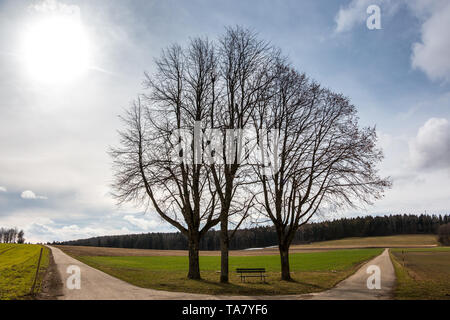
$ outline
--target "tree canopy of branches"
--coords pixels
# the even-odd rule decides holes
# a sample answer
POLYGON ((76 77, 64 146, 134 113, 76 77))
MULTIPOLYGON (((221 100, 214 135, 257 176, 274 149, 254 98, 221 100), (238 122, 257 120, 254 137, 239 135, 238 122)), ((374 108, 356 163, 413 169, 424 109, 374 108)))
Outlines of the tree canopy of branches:
POLYGON ((211 111, 211 128, 220 130, 222 140, 219 147, 213 149, 217 161, 211 162, 211 171, 221 205, 220 217, 221 271, 220 281, 226 283, 229 277, 228 262, 229 241, 234 233, 230 236, 228 232, 230 219, 236 212, 241 212, 240 221, 238 218, 237 227, 248 215, 254 199, 254 195, 246 189, 246 186, 256 182, 249 173, 249 168, 243 161, 246 156, 244 152, 244 130, 251 128, 251 121, 257 106, 266 98, 266 93, 274 78, 272 67, 278 54, 267 42, 258 39, 254 33, 241 27, 227 28, 225 35, 220 40, 218 66, 219 75, 217 84, 219 95, 215 104, 211 111))
POLYGON ((156 72, 153 76, 146 74, 145 84, 149 93, 137 99, 122 119, 126 126, 125 130, 120 131, 121 146, 111 150, 115 172, 115 197, 121 202, 133 200, 139 203, 151 204, 159 215, 187 237, 189 244, 189 279, 200 279, 198 248, 200 239, 208 230, 219 222, 216 216, 217 200, 216 192, 212 188, 208 168, 193 161, 198 152, 193 143, 186 142, 180 149, 185 137, 180 134, 173 139, 173 133, 185 129, 192 137, 195 122, 207 123, 210 119, 211 95, 213 88, 212 74, 214 66, 214 49, 208 40, 193 39, 186 50, 176 44, 163 51, 161 57, 156 60, 156 72), (174 154, 174 150, 178 150, 179 154, 174 154))
MULTIPOLYGON (((206 39, 193 39, 186 48, 176 45, 167 48, 156 62, 156 73, 152 75, 146 73, 145 84, 148 92, 138 99, 122 119, 127 129, 121 132, 121 147, 112 150, 116 178, 114 183, 115 195, 120 202, 135 200, 139 202, 150 202, 161 217, 180 230, 191 242, 190 261, 193 270, 198 268, 198 241, 205 232, 220 221, 222 253, 221 282, 228 282, 228 244, 231 237, 228 232, 230 217, 235 215, 237 228, 247 216, 253 196, 244 189, 249 176, 240 171, 240 129, 247 127, 255 108, 271 81, 269 69, 275 52, 265 42, 258 40, 254 34, 240 27, 227 29, 224 35, 216 45, 206 39), (197 143, 189 139, 203 134, 206 129, 216 129, 222 134, 219 140, 220 147, 212 148, 211 139, 197 143), (174 150, 178 151, 178 161, 174 161, 174 150), (217 163, 206 158, 221 159, 217 163), (174 137, 176 131, 184 133, 174 137)), ((199 272, 191 271, 188 277, 196 279, 200 277, 199 272)))
POLYGON ((327 208, 330 210, 347 205, 354 207, 358 201, 369 203, 373 199, 380 198, 384 189, 390 186, 390 181, 377 176, 376 166, 382 159, 382 152, 376 148, 376 128, 359 128, 356 110, 346 97, 323 88, 319 85, 308 80, 305 75, 299 73, 284 62, 280 62, 271 90, 270 99, 261 104, 255 122, 260 130, 259 139, 264 163, 253 166, 262 186, 262 195, 258 200, 263 210, 273 223, 277 231, 282 270, 282 280, 290 280, 289 261, 289 248, 299 226, 306 223, 318 212, 327 208))

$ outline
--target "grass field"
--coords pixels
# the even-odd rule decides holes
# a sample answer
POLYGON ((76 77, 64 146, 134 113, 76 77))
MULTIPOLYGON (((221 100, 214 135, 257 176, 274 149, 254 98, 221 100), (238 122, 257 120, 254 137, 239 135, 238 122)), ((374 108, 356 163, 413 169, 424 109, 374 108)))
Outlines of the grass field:
POLYGON ((295 253, 290 256, 292 274, 295 282, 280 281, 280 260, 278 255, 254 256, 230 256, 230 267, 231 275, 230 284, 219 284, 220 256, 201 256, 200 261, 203 281, 186 280, 188 261, 188 257, 182 256, 78 256, 63 246, 59 247, 81 261, 104 272, 138 286, 163 290, 215 294, 234 294, 265 295, 306 293, 320 291, 330 288, 356 271, 362 263, 381 253, 383 249, 366 249, 334 250, 319 252, 295 253), (234 271, 236 267, 265 267, 267 271, 267 283, 260 283, 256 279, 242 284, 234 271))
MULTIPOLYGON (((21 299, 27 299, 31 298, 29 295, 34 279, 38 261, 41 245, 15 244, 0 244, 0 300, 21 299)), ((48 265, 49 261, 49 249, 44 247, 41 265, 41 271, 38 280, 37 286, 35 292, 39 290, 44 272, 48 265)))
POLYGON ((406 247, 434 246, 438 244, 436 235, 428 234, 415 234, 413 235, 400 235, 388 236, 366 237, 354 237, 328 241, 316 242, 310 244, 293 246, 293 249, 331 247, 392 247, 406 247))
MULTIPOLYGON (((435 235, 395 235, 397 236, 367 237, 360 237, 348 238, 337 240, 318 242, 302 245, 292 245, 289 253, 320 252, 332 249, 368 248, 405 247, 432 247, 438 244, 435 235)), ((166 250, 144 249, 113 248, 109 247, 70 246, 69 246, 56 246, 74 256, 187 256, 187 250, 166 250)), ((229 252, 230 256, 251 256, 274 255, 278 256, 279 252, 277 246, 268 248, 247 250, 232 250, 229 252)), ((220 256, 220 251, 200 251, 200 256, 220 256)))
POLYGON ((395 292, 395 299, 450 299, 450 247, 435 247, 437 248, 395 249, 391 249, 391 254, 397 278, 397 286, 395 292))

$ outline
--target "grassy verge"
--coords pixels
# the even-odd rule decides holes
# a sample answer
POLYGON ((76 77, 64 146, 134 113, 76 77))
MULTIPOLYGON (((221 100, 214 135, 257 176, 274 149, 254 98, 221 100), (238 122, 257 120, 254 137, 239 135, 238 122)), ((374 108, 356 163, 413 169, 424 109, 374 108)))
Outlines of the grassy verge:
POLYGON ((388 236, 366 237, 352 237, 336 240, 318 242, 314 242, 310 244, 293 246, 296 248, 321 247, 334 247, 357 246, 364 246, 368 247, 373 246, 391 247, 426 246, 438 245, 437 236, 432 234, 415 234, 411 235, 398 235, 388 236))
POLYGON ((429 300, 444 299, 450 299, 450 247, 437 247, 435 248, 399 249, 391 249, 391 255, 397 278, 397 285, 395 291, 395 298, 404 300, 407 299, 425 299, 429 300))
POLYGON ((332 251, 290 254, 293 282, 280 281, 280 260, 278 255, 258 256, 238 256, 230 257, 231 280, 229 284, 223 284, 219 283, 220 257, 214 256, 201 256, 200 261, 202 272, 202 281, 188 280, 186 276, 187 272, 188 258, 184 256, 122 256, 118 257, 98 256, 73 256, 81 261, 120 279, 141 287, 172 291, 214 294, 259 295, 295 294, 315 292, 329 289, 356 271, 362 263, 381 253, 383 249, 352 249, 332 251), (238 267, 265 267, 267 271, 267 283, 260 283, 255 278, 246 283, 241 283, 239 277, 234 271, 238 267))
MULTIPOLYGON (((42 246, 38 245, 18 244, 0 244, 0 300, 23 299, 28 299, 32 298, 29 294, 33 283, 38 262, 40 249, 42 246)), ((35 292, 39 291, 42 279, 49 262, 49 249, 44 247, 41 263, 40 273, 38 279, 35 292)))

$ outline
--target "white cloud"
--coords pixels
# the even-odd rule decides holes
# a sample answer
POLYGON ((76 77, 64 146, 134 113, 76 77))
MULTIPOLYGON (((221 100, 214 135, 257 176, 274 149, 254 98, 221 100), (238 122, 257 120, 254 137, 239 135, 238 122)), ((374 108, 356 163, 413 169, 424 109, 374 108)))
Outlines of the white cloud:
POLYGON ((421 41, 413 44, 413 50, 411 58, 413 68, 420 69, 425 72, 430 79, 435 80, 450 80, 450 38, 448 35, 448 30, 450 30, 450 2, 448 1, 440 6, 435 6, 435 8, 429 17, 423 24, 421 30, 421 41))
POLYGON ((336 24, 336 32, 343 32, 351 30, 355 25, 364 22, 367 18, 366 10, 369 5, 374 1, 371 0, 352 0, 347 7, 341 7, 335 18, 336 24))
POLYGON ((26 199, 40 199, 44 200, 48 199, 48 198, 44 196, 40 196, 36 195, 33 191, 29 190, 25 190, 27 191, 23 191, 21 195, 21 198, 26 199))
POLYGON ((136 218, 135 216, 131 215, 127 215, 122 218, 135 226, 139 227, 140 229, 147 230, 152 229, 158 226, 159 225, 156 221, 152 220, 149 220, 141 218, 136 218))
POLYGON ((443 118, 431 118, 419 129, 416 137, 410 142, 409 147, 410 157, 412 165, 416 168, 431 169, 450 168, 450 124, 448 120, 443 118))
POLYGON ((6 187, 0 186, 0 192, 7 192, 7 191, 6 187))
POLYGON ((62 3, 56 0, 45 0, 37 4, 32 5, 29 7, 37 12, 49 14, 47 13, 54 13, 70 15, 79 16, 80 12, 80 8, 76 5, 70 5, 62 3))
POLYGON ((393 15, 401 5, 406 6, 415 17, 422 23, 420 31, 421 38, 419 42, 412 44, 411 62, 412 68, 422 70, 432 80, 450 80, 450 39, 447 30, 450 30, 450 1, 444 0, 411 0, 407 1, 377 0, 352 0, 347 6, 341 7, 335 17, 336 25, 335 31, 338 33, 348 31, 358 25, 362 25, 366 20, 368 16, 366 12, 367 7, 372 4, 378 4, 381 8, 381 18, 383 26, 383 19, 393 15))
POLYGON ((25 235, 33 242, 54 240, 61 241, 79 239, 108 235, 129 234, 130 232, 127 228, 123 227, 119 229, 110 227, 81 227, 75 224, 59 227, 55 225, 53 221, 46 222, 48 223, 36 222, 23 229, 25 230, 25 235))
MULTIPOLYGON (((25 235, 26 241, 34 242, 62 241, 87 238, 106 235, 114 235, 136 233, 136 228, 128 226, 127 222, 123 220, 123 214, 113 214, 108 216, 104 215, 98 218, 92 213, 87 214, 83 212, 72 211, 73 205, 60 208, 31 207, 17 210, 5 211, 0 210, 0 226, 7 227, 16 227, 25 231, 25 235)), ((163 232, 174 230, 168 229, 166 224, 157 230, 163 232)))
POLYGON ((371 5, 376 5, 380 6, 381 12, 381 27, 383 27, 383 21, 384 17, 391 16, 396 12, 400 5, 402 1, 382 0, 353 0, 346 6, 341 6, 338 12, 335 17, 336 26, 334 31, 338 33, 349 31, 354 27, 359 24, 364 26, 364 28, 366 27, 365 23, 369 15, 367 12, 367 8, 371 5))

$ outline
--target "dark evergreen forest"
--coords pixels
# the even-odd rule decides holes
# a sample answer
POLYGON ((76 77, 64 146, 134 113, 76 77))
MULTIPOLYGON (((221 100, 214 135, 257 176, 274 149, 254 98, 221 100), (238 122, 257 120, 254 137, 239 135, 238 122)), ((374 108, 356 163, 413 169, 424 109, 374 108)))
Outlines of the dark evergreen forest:
MULTIPOLYGON (((402 234, 437 234, 439 226, 450 222, 450 215, 412 215, 369 216, 352 218, 346 218, 303 225, 296 233, 294 243, 297 244, 339 239, 349 237, 384 236, 402 234)), ((106 236, 62 242, 54 242, 52 244, 109 247, 172 250, 185 250, 188 246, 187 239, 179 232, 173 233, 152 233, 106 236)), ((230 243, 230 249, 241 249, 274 246, 278 243, 276 230, 271 226, 260 226, 254 228, 237 230, 230 243)), ((220 250, 219 231, 211 230, 200 241, 200 250, 220 250)))

